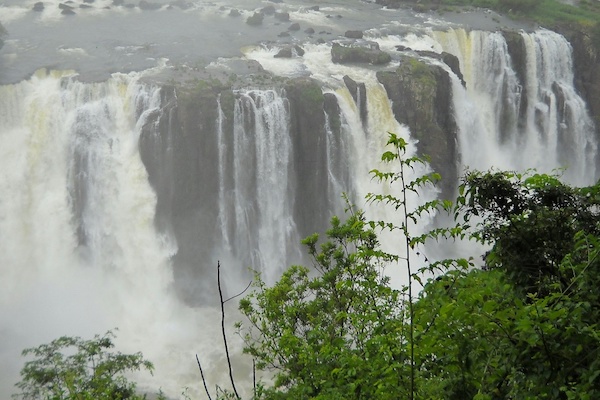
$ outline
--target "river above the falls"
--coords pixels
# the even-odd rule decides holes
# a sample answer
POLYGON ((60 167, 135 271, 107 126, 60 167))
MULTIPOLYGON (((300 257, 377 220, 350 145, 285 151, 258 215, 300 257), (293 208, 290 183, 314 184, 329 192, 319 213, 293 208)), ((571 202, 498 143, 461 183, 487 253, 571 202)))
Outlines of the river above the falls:
POLYGON ((153 4, 157 8, 153 10, 140 9, 137 1, 126 1, 125 5, 115 6, 112 0, 96 0, 90 4, 80 0, 67 2, 75 15, 63 15, 58 0, 44 1, 43 11, 33 11, 35 1, 9 0, 0 3, 0 21, 9 33, 0 54, 0 84, 16 83, 28 77, 39 68, 77 71, 83 81, 104 81, 113 73, 145 70, 160 64, 165 59, 172 66, 202 67, 217 59, 243 56, 240 49, 246 46, 269 42, 302 44, 329 41, 341 38, 347 30, 362 30, 374 35, 396 35, 428 28, 436 30, 457 26, 488 30, 529 28, 487 11, 451 12, 432 14, 421 14, 407 9, 395 10, 385 9, 372 2, 356 0, 319 1, 287 0, 281 3, 262 1, 186 1, 158 0, 146 4, 153 4), (268 13, 259 27, 246 24, 248 18, 265 7, 272 7, 278 13, 289 13, 289 22, 268 13), (294 31, 289 29, 293 23, 298 23, 301 29, 294 31), (306 33, 307 29, 312 29, 315 33, 306 33))

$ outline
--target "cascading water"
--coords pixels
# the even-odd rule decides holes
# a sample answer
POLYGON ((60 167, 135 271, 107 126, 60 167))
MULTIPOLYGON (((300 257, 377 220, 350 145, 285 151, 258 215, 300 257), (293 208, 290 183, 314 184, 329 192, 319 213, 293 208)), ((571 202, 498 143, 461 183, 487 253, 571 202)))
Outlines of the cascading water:
POLYGON ((468 31, 458 29, 445 31, 432 34, 439 43, 440 49, 458 56, 466 84, 466 91, 455 78, 453 97, 456 116, 460 130, 459 143, 462 165, 484 170, 491 167, 519 170, 534 168, 547 173, 557 168, 565 168, 564 177, 573 184, 583 185, 592 183, 598 177, 595 165, 597 148, 593 124, 587 112, 585 103, 573 88, 573 72, 570 46, 563 36, 546 30, 520 34, 526 57, 523 77, 519 75, 509 53, 507 43, 503 35, 497 32, 468 31))
MULTIPOLYGON (((157 119, 167 107, 163 90, 140 82, 140 74, 115 74, 104 83, 81 83, 70 73, 40 72, 19 84, 0 87, 0 265, 3 269, 0 284, 0 359, 11 360, 0 365, 0 397, 8 397, 19 372, 19 351, 65 334, 88 336, 119 326, 120 351, 141 351, 158 366, 154 379, 140 376, 143 388, 159 388, 175 399, 187 385, 193 398, 202 394, 194 354, 199 352, 209 383, 227 385, 223 355, 215 338, 219 337, 217 309, 200 303, 192 307, 179 300, 173 272, 180 248, 209 246, 208 256, 237 264, 228 277, 234 295, 242 268, 257 267, 271 283, 284 267, 301 259, 299 219, 296 208, 304 171, 299 171, 291 126, 292 114, 286 92, 280 89, 239 89, 232 92, 233 112, 229 121, 220 97, 214 114, 209 114, 215 131, 200 131, 202 156, 194 153, 189 165, 179 169, 178 121, 173 108, 157 119), (149 184, 150 168, 140 160, 140 131, 153 133, 160 151, 152 153, 161 169, 153 172, 169 183, 201 181, 199 170, 208 169, 219 187, 200 182, 185 202, 195 213, 177 215, 179 222, 204 213, 197 221, 210 221, 192 232, 204 231, 207 237, 188 237, 189 244, 176 240, 168 211, 160 215, 158 208, 169 209, 178 200, 165 195, 165 204, 159 205, 157 197, 174 186, 149 184), (159 124, 168 120, 168 134, 163 136, 159 124), (194 172, 181 177, 186 168, 194 172)), ((453 79, 453 105, 460 131, 458 139, 462 164, 483 170, 493 166, 512 169, 569 167, 565 175, 576 183, 589 183, 595 176, 596 145, 592 137, 593 127, 582 100, 574 90, 569 44, 559 35, 544 31, 520 34, 527 56, 525 74, 517 73, 502 33, 452 30, 413 40, 457 55, 468 87, 453 79)), ((277 49, 254 49, 245 54, 278 75, 308 75, 320 82, 326 95, 335 99, 339 108, 324 111, 326 184, 317 187, 326 193, 330 214, 341 214, 343 192, 372 219, 390 221, 399 218, 395 211, 363 203, 365 193, 398 193, 399 188, 384 187, 370 177, 368 170, 378 168, 389 130, 409 140, 409 156, 417 151, 408 129, 395 120, 388 97, 371 67, 332 64, 329 44, 305 44, 306 55, 287 60, 273 58, 277 49), (367 93, 350 93, 344 85, 343 75, 365 85, 367 93), (363 97, 368 112, 363 116, 363 97)), ((211 281, 200 267, 185 279, 211 281)), ((434 198, 435 190, 410 199, 411 205, 434 198)), ((385 246, 396 249, 399 237, 382 237, 385 246)), ((247 367, 248 359, 235 356, 234 365, 247 367)), ((387 272, 403 281, 401 270, 393 268, 387 272)), ((237 378, 250 383, 248 367, 237 378)), ((233 353, 239 354, 239 342, 233 342, 233 353)), ((317 15, 313 11, 302 13, 307 18, 317 15)), ((170 101, 177 103, 177 93, 170 101)))
POLYGON ((84 84, 64 73, 39 71, 30 80, 0 88, 0 147, 2 163, 7 162, 0 180, 0 263, 3 269, 3 278, 0 282, 0 307, 3 337, 2 350, 4 360, 1 386, 9 389, 17 379, 14 362, 20 349, 48 341, 68 332, 88 336, 119 326, 129 346, 140 339, 135 337, 164 317, 171 307, 169 289, 172 279, 168 259, 174 250, 153 229, 155 195, 148 183, 147 174, 138 154, 138 124, 142 124, 146 114, 135 117, 137 108, 148 111, 158 106, 158 90, 139 85, 133 76, 116 75, 106 83, 84 84))
MULTIPOLYGON (((294 182, 291 174, 293 167, 292 158, 293 150, 289 131, 290 125, 287 101, 283 93, 275 90, 238 90, 236 94, 232 137, 227 137, 223 132, 219 131, 219 147, 221 156, 219 163, 220 181, 224 183, 230 180, 231 185, 218 189, 224 192, 219 207, 220 220, 225 222, 221 225, 221 233, 225 240, 225 250, 232 252, 244 262, 246 267, 263 269, 265 279, 270 280, 291 260, 300 260, 300 252, 296 250, 299 237, 293 220, 294 194, 294 182), (231 148, 229 157, 225 156, 226 148, 231 148)), ((225 118, 221 110, 219 118, 225 118)))

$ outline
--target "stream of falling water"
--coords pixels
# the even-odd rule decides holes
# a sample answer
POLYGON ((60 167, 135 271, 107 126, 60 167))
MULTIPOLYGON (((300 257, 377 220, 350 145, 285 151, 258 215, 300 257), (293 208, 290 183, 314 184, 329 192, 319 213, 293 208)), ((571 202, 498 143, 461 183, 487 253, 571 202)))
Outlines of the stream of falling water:
POLYGON ((466 91, 455 79, 453 94, 455 113, 460 130, 459 143, 462 164, 471 168, 485 170, 493 167, 501 169, 522 170, 534 168, 542 172, 549 173, 558 168, 566 168, 563 175, 567 181, 576 185, 586 185, 594 182, 597 176, 596 163, 597 144, 594 135, 594 127, 584 102, 573 87, 573 69, 570 45, 562 35, 546 30, 520 34, 524 43, 526 58, 524 77, 519 77, 509 54, 506 41, 500 33, 452 29, 447 31, 432 33, 442 50, 455 54, 459 60, 466 84, 466 91))
MULTIPOLYGON (((119 349, 126 352, 141 351, 158 367, 154 378, 139 375, 142 388, 161 388, 175 399, 187 385, 193 399, 201 394, 194 356, 199 353, 211 382, 226 384, 223 353, 215 338, 219 338, 218 311, 210 306, 192 308, 182 304, 174 293, 171 258, 177 249, 173 238, 156 230, 154 223, 156 199, 138 150, 139 133, 151 114, 161 106, 159 88, 139 83, 140 74, 116 74, 104 83, 80 83, 68 72, 39 72, 24 82, 0 87, 0 260, 3 275, 0 284, 0 359, 9 360, 0 366, 0 397, 8 397, 21 365, 20 350, 65 335, 89 336, 119 327, 119 349)), ((566 178, 575 183, 589 183, 595 176, 596 143, 592 139, 593 127, 581 98, 574 92, 570 48, 561 36, 545 31, 521 34, 526 45, 527 65, 523 83, 514 71, 502 36, 496 33, 454 30, 433 33, 422 39, 458 56, 468 87, 453 79, 454 107, 460 130, 459 143, 462 164, 475 168, 539 168, 544 171, 567 165, 566 178)), ((295 187, 291 175, 293 148, 289 135, 290 116, 285 92, 273 89, 243 89, 236 91, 232 138, 225 132, 220 104, 217 125, 219 192, 218 229, 223 240, 223 251, 248 255, 254 265, 263 265, 264 258, 281 268, 299 255, 299 238, 292 215, 295 187)), ((245 54, 279 74, 308 73, 338 100, 342 135, 335 139, 331 127, 325 127, 331 193, 350 192, 357 207, 365 208, 369 219, 391 221, 400 217, 393 210, 367 205, 362 198, 366 193, 400 193, 398 187, 386 187, 371 179, 370 169, 386 167, 379 163, 389 132, 395 132, 409 141, 408 155, 416 151, 407 129, 395 121, 387 95, 370 68, 332 64, 329 45, 306 45, 303 60, 273 60, 273 50, 255 49, 245 54), (342 82, 344 74, 366 86, 368 121, 361 120, 360 109, 342 82), (346 162, 334 158, 341 148, 346 162)), ((232 342, 241 382, 250 383, 248 360, 240 355, 240 342, 232 342)), ((410 199, 411 205, 436 197, 435 189, 410 199)), ((387 271, 398 284, 403 282, 404 271, 392 268, 387 271)), ((383 245, 393 249, 401 238, 383 235, 383 245)), ((270 282, 276 279, 281 269, 263 271, 270 282)), ((414 172, 417 176, 427 171, 427 166, 414 172)))
POLYGON ((176 397, 185 386, 193 386, 190 395, 198 397, 197 373, 194 354, 200 352, 213 382, 221 382, 224 368, 222 353, 214 344, 214 338, 219 336, 217 311, 209 307, 192 309, 179 302, 172 290, 173 275, 170 260, 175 251, 171 239, 161 236, 154 227, 156 196, 150 185, 138 151, 139 133, 149 114, 160 106, 159 89, 138 83, 139 76, 116 74, 106 83, 86 84, 71 78, 72 73, 39 71, 30 80, 0 88, 0 156, 3 166, 0 176, 0 264, 3 270, 0 285, 0 359, 0 397, 8 398, 13 391, 22 362, 20 349, 46 343, 62 335, 77 335, 87 338, 118 327, 118 349, 127 353, 140 351, 157 366, 154 378, 141 374, 137 377, 141 388, 162 388, 168 395, 176 397))

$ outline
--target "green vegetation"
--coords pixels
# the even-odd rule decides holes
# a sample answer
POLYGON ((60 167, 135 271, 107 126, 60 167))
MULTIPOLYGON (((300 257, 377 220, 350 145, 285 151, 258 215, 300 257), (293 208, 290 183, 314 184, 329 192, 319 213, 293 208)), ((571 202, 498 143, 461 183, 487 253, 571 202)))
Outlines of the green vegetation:
POLYGON ((327 234, 329 241, 317 247, 318 235, 313 235, 304 241, 314 262, 315 274, 306 267, 292 266, 273 287, 267 287, 258 276, 255 282, 256 292, 240 302, 240 309, 247 317, 253 329, 245 331, 246 352, 256 359, 258 369, 271 369, 275 374, 275 384, 262 392, 261 398, 273 399, 292 398, 302 399, 315 398, 325 399, 360 398, 395 399, 408 397, 409 375, 406 363, 408 355, 405 345, 408 332, 403 322, 404 318, 400 292, 389 287, 387 278, 380 274, 381 262, 387 257, 379 251, 376 234, 368 229, 363 213, 353 213, 344 224, 334 217, 332 227, 327 234))
POLYGON ((483 270, 451 271, 426 285, 416 306, 415 319, 416 326, 424 328, 418 346, 424 398, 488 399, 501 398, 536 399, 590 399, 598 397, 600 368, 597 355, 600 348, 598 339, 599 297, 594 289, 600 277, 598 222, 599 186, 577 189, 562 184, 556 177, 536 174, 525 176, 503 172, 489 173, 471 173, 465 179, 458 205, 466 217, 475 216, 481 221, 473 232, 476 239, 493 245, 485 258, 487 265, 483 270))
POLYGON ((600 201, 600 185, 576 189, 561 183, 556 176, 502 172, 470 173, 464 178, 456 204, 435 201, 409 211, 405 195, 435 181, 439 177, 429 174, 407 182, 403 171, 422 161, 417 158, 404 158, 404 141, 392 135, 389 143, 395 148, 383 155, 384 161, 401 164, 399 172, 372 171, 377 179, 401 185, 404 194, 399 199, 389 194, 369 194, 370 201, 385 203, 406 215, 398 226, 386 221, 369 221, 352 207, 346 223, 334 218, 326 241, 318 247, 316 234, 303 241, 313 259, 314 270, 292 266, 273 287, 267 287, 257 276, 254 293, 239 304, 251 324, 237 327, 245 334, 246 352, 256 359, 258 368, 273 372, 276 380, 271 387, 260 386, 255 398, 268 399, 388 399, 592 399, 600 396, 600 328, 600 296, 596 289, 600 283, 600 248, 598 208, 600 201), (465 259, 429 263, 420 271, 412 271, 411 260, 419 256, 419 246, 429 239, 468 237, 490 245, 483 268, 475 268, 465 259), (384 264, 398 262, 398 268, 404 268, 410 281, 420 282, 425 271, 441 270, 437 277, 428 280, 413 302, 410 284, 399 290, 392 289, 382 270, 384 264), (421 215, 437 209, 453 210, 460 223, 448 229, 436 229, 416 238, 410 234, 421 215), (380 250, 375 229, 403 232, 398 247, 406 250, 397 256, 380 250))
MULTIPOLYGON (((253 292, 239 303, 247 321, 236 325, 245 342, 245 352, 254 358, 258 369, 271 372, 273 383, 260 382, 255 389, 253 399, 479 399, 597 399, 600 395, 600 184, 578 189, 562 183, 557 176, 532 173, 490 172, 470 172, 464 177, 455 203, 435 200, 410 210, 406 198, 439 181, 438 174, 428 174, 409 180, 405 173, 424 161, 417 157, 405 157, 406 142, 392 133, 382 160, 390 166, 390 170, 372 170, 373 178, 401 188, 400 198, 387 192, 366 195, 369 201, 398 211, 401 222, 369 221, 364 214, 349 204, 346 222, 334 217, 323 244, 315 234, 302 241, 312 259, 312 268, 293 266, 286 270, 280 280, 270 288, 256 275, 253 292), (480 269, 464 258, 431 262, 422 255, 424 242, 446 238, 469 238, 489 246, 480 269), (443 210, 454 215, 456 226, 435 229, 419 236, 413 234, 423 215, 443 210), (406 287, 392 289, 384 268, 400 268, 409 279, 406 287), (398 254, 390 254, 381 250, 378 237, 382 230, 397 236, 398 254), (416 283, 424 286, 418 294, 412 292, 416 283)), ((105 352, 112 347, 111 333, 91 341, 65 337, 23 353, 37 357, 24 366, 18 399, 138 399, 134 385, 123 379, 121 372, 153 367, 138 354, 130 356, 105 352), (76 353, 66 357, 62 350, 75 347, 76 353)), ((217 398, 240 398, 235 392, 218 391, 217 398)))
POLYGON ((34 356, 33 360, 27 361, 21 372, 22 380, 16 386, 22 391, 12 398, 26 400, 33 399, 56 400, 140 400, 146 398, 137 394, 135 384, 127 380, 123 375, 128 372, 142 370, 153 371, 153 366, 149 361, 144 360, 141 353, 131 354, 123 354, 109 351, 114 347, 113 340, 115 335, 110 331, 102 336, 97 336, 91 340, 84 340, 78 337, 61 337, 48 344, 26 349, 21 353, 25 356, 34 356))
MULTIPOLYGON (((426 12, 430 10, 454 10, 458 7, 465 8, 480 8, 494 10, 513 18, 533 21, 549 29, 569 29, 587 32, 591 32, 600 29, 600 3, 596 0, 580 0, 577 5, 572 5, 556 0, 428 0, 415 2, 403 0, 378 0, 379 3, 393 7, 401 7, 407 5, 417 8, 419 12, 426 12)), ((595 40, 596 48, 600 48, 600 43, 595 40)))
POLYGON ((408 70, 403 73, 411 77, 411 81, 413 79, 417 81, 425 87, 428 87, 431 91, 435 91, 437 84, 436 77, 430 65, 424 62, 413 57, 403 57, 404 64, 399 68, 405 68, 408 70))

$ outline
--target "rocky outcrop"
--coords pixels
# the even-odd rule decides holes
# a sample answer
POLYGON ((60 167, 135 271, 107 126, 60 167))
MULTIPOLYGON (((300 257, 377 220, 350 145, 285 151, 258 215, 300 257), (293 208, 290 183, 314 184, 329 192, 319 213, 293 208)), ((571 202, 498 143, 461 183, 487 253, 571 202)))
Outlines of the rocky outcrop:
POLYGON ((598 138, 600 138, 600 31, 600 23, 598 23, 595 29, 592 28, 588 31, 581 30, 564 33, 571 44, 573 49, 573 56, 575 80, 575 87, 587 103, 590 114, 594 121, 598 138))
POLYGON ((145 11, 152 10, 157 10, 161 8, 162 7, 161 4, 150 2, 146 0, 141 0, 138 5, 141 10, 147 10, 145 11))
POLYGON ((6 30, 0 22, 0 49, 2 49, 4 42, 3 38, 8 34, 6 30))
POLYGON ((464 77, 460 69, 460 63, 458 59, 455 55, 445 52, 441 52, 441 59, 445 64, 449 66, 452 72, 458 77, 461 82, 463 86, 466 86, 466 82, 464 81, 464 77))
POLYGON ((305 53, 304 49, 298 45, 290 45, 283 47, 278 53, 274 55, 274 58, 283 58, 302 57, 305 53))
POLYGON ((363 32, 359 30, 349 30, 347 31, 346 31, 344 36, 348 38, 358 39, 362 39, 363 37, 363 32))
POLYGON ((258 12, 259 13, 254 13, 252 16, 247 18, 246 23, 249 25, 253 26, 257 26, 262 24, 264 19, 264 15, 262 13, 258 12))
MULTIPOLYGON (((148 119, 142 130, 139 147, 142 160, 148 172, 149 180, 157 194, 157 201, 155 222, 159 230, 173 234, 177 241, 178 250, 173 259, 175 286, 184 299, 191 303, 199 301, 197 276, 199 272, 211 274, 210 267, 202 261, 209 259, 209 251, 215 240, 212 232, 203 231, 201 227, 216 226, 216 207, 217 197, 206 193, 219 193, 218 166, 214 156, 217 150, 216 122, 218 118, 218 106, 217 99, 222 90, 221 103, 222 111, 228 115, 224 123, 230 125, 233 120, 233 93, 212 81, 198 81, 196 85, 187 85, 183 87, 164 86, 161 93, 163 107, 148 119)), ((229 132, 232 126, 224 126, 229 132)))
MULTIPOLYGON (((513 68, 519 82, 526 82, 527 58, 525 44, 522 36, 520 33, 512 31, 504 31, 503 35, 507 44, 507 48, 511 58, 513 68)), ((527 85, 522 84, 521 88, 520 105, 518 113, 518 128, 521 130, 525 129, 527 121, 526 115, 528 106, 528 94, 527 85)), ((509 109, 509 107, 504 107, 504 109, 509 109)))
POLYGON ((320 85, 314 80, 307 78, 300 78, 289 81, 285 87, 290 106, 290 132, 293 141, 295 170, 298 171, 296 194, 295 217, 300 232, 304 237, 317 229, 324 230, 329 217, 327 213, 328 207, 328 179, 327 156, 324 105, 325 99, 320 85))
POLYGON ((282 22, 286 22, 290 21, 290 14, 287 12, 275 12, 274 17, 277 20, 282 22))
POLYGON ((72 6, 62 3, 61 2, 58 6, 61 10, 61 14, 64 15, 74 15, 76 14, 72 6))
POLYGON ((420 153, 431 157, 431 165, 434 170, 442 175, 442 183, 441 187, 443 196, 449 198, 453 196, 458 176, 457 167, 458 163, 456 143, 457 137, 457 127, 452 110, 452 89, 449 75, 442 67, 428 64, 415 58, 403 56, 400 65, 396 71, 381 71, 377 73, 378 80, 383 84, 392 103, 394 115, 398 121, 408 126, 411 132, 418 141, 417 147, 420 153))
MULTIPOLYGON (((149 180, 157 195, 155 224, 160 231, 168 232, 177 239, 177 254, 173 257, 175 288, 186 301, 192 304, 207 300, 202 297, 210 294, 210 287, 199 293, 197 277, 213 274, 214 266, 209 262, 221 240, 213 231, 201 230, 218 225, 219 187, 224 183, 219 181, 219 130, 226 140, 234 141, 235 108, 244 107, 240 95, 232 86, 243 82, 229 82, 225 84, 215 80, 207 79, 175 86, 167 85, 161 89, 162 107, 147 118, 139 142, 141 158, 148 172, 149 180)), ((293 212, 297 230, 302 237, 327 229, 330 209, 329 175, 326 126, 330 127, 333 140, 340 140, 341 128, 339 107, 334 95, 324 96, 320 84, 308 78, 268 81, 268 77, 261 75, 267 87, 281 90, 286 99, 289 116, 289 132, 292 148, 291 174, 288 179, 294 194, 293 212), (326 123, 326 113, 331 116, 326 123)), ((249 137, 253 136, 254 114, 249 112, 244 118, 249 137)), ((331 155, 339 164, 332 167, 337 171, 347 167, 347 160, 340 155, 331 155)), ((227 146, 224 157, 228 165, 233 164, 233 146, 227 146)), ((249 166, 249 177, 255 176, 256 171, 249 166)))
POLYGON ((366 96, 366 87, 364 83, 358 83, 352 79, 348 76, 344 76, 343 80, 351 95, 359 111, 360 117, 362 122, 366 125, 368 121, 367 97, 366 96))
POLYGON ((374 65, 380 65, 389 63, 391 60, 391 56, 377 47, 367 44, 363 46, 352 45, 348 46, 342 45, 338 43, 334 43, 331 50, 332 60, 335 63, 343 64, 356 63, 368 63, 374 65))

